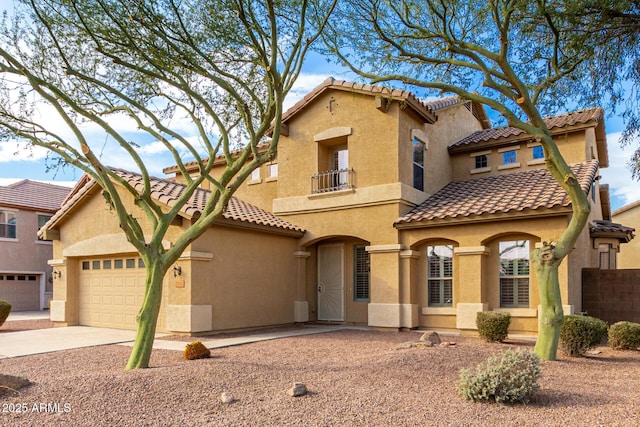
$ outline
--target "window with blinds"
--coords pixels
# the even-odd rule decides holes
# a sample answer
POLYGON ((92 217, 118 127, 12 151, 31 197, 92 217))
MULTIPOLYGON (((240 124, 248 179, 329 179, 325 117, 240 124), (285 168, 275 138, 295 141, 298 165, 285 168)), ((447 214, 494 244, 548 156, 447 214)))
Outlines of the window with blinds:
POLYGON ((507 241, 499 243, 499 269, 500 291, 500 307, 520 307, 529 308, 529 278, 530 274, 529 257, 530 250, 529 241, 525 240, 519 241, 507 241))
POLYGON ((438 246, 427 246, 427 265, 428 287, 428 306, 440 306, 451 307, 453 304, 453 286, 452 282, 453 276, 453 246, 449 245, 442 245, 438 246))
POLYGON ((368 302, 370 298, 370 261, 369 254, 366 250, 364 245, 356 245, 354 248, 354 301, 368 302))

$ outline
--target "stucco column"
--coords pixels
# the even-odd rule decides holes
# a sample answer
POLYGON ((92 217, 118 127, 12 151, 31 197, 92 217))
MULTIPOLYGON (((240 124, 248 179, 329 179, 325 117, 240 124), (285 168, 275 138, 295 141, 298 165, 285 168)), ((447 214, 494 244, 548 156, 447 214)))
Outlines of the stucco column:
POLYGON ((296 295, 294 303, 294 322, 309 322, 309 313, 308 302, 306 296, 306 268, 307 260, 311 254, 310 252, 302 251, 295 251, 293 255, 297 258, 296 295))
POLYGON ((207 283, 208 279, 207 275, 208 271, 203 265, 195 266, 198 264, 211 262, 214 254, 207 252, 186 250, 179 258, 173 267, 180 268, 179 272, 170 268, 165 277, 163 285, 167 294, 166 319, 166 329, 174 332, 189 333, 209 331, 213 329, 213 307, 210 303, 209 286, 194 286, 194 284, 207 283))
POLYGON ((79 294, 78 279, 78 261, 74 259, 62 258, 64 259, 54 259, 47 261, 53 270, 53 298, 50 304, 50 318, 58 326, 69 326, 78 325, 79 321, 79 302, 78 298, 79 294))
POLYGON ((411 303, 411 285, 410 262, 412 255, 406 246, 401 244, 367 246, 366 250, 370 255, 370 302, 368 306, 368 326, 396 328, 409 328, 417 326, 418 312, 418 306, 411 303), (407 276, 406 283, 403 284, 403 276, 407 276), (406 254, 405 258, 400 257, 402 253, 406 254))
POLYGON ((457 267, 458 277, 454 300, 457 301, 456 308, 456 327, 459 329, 466 329, 477 330, 476 324, 477 312, 488 311, 488 281, 487 272, 485 267, 485 259, 490 253, 489 248, 485 246, 475 246, 471 247, 454 247, 454 254, 455 258, 454 263, 457 267))
POLYGON ((413 328, 419 326, 419 312, 418 295, 417 272, 417 261, 420 257, 420 252, 411 250, 403 250, 399 252, 400 260, 400 293, 401 315, 401 327, 408 328, 413 328))

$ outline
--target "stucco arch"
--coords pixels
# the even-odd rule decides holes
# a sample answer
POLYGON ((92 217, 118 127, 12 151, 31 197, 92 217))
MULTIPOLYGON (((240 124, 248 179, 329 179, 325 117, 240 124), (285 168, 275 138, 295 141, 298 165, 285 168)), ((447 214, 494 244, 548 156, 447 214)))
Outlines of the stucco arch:
POLYGON ((501 240, 507 239, 524 240, 529 240, 535 243, 541 241, 541 237, 525 232, 509 231, 508 232, 498 233, 484 239, 481 243, 486 246, 496 241, 501 240))
POLYGON ((428 237, 430 238, 425 238, 418 241, 410 245, 410 250, 417 250, 425 246, 430 245, 452 245, 455 247, 459 246, 459 242, 448 238, 442 237, 428 237))

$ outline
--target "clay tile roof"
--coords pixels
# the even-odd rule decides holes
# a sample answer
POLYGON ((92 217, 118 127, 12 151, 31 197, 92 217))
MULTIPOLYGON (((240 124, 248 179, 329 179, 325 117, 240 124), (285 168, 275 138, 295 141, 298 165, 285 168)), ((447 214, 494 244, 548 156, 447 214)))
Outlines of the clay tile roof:
POLYGON ((425 102, 425 104, 429 109, 435 112, 456 105, 460 102, 460 97, 455 96, 448 97, 425 102))
MULTIPOLYGON (((435 219, 456 218, 462 220, 492 214, 570 206, 570 198, 545 168, 513 173, 502 174, 451 182, 414 209, 396 221, 396 225, 429 221, 435 219)), ((598 164, 597 159, 570 166, 578 180, 585 194, 590 190, 592 181, 597 176, 598 164)))
POLYGON ((436 117, 432 109, 428 107, 428 104, 418 99, 413 93, 404 90, 387 88, 379 85, 371 85, 340 80, 329 77, 290 108, 283 114, 282 122, 285 122, 303 109, 310 102, 326 90, 331 89, 356 92, 373 96, 381 95, 387 98, 406 101, 408 105, 412 107, 420 114, 432 123, 436 121, 436 117))
MULTIPOLYGON (((225 219, 293 231, 304 232, 303 229, 259 208, 232 196, 223 215, 225 219)), ((151 197, 168 206, 172 206, 187 186, 183 184, 168 180, 150 177, 151 197)), ((196 189, 192 197, 183 208, 183 212, 190 217, 198 216, 205 206, 211 194, 210 190, 196 189)), ((140 191, 144 188, 144 182, 142 176, 133 172, 112 168, 112 170, 136 189, 140 191)))
POLYGON ((605 220, 594 220, 590 225, 590 233, 591 237, 605 237, 616 238, 623 242, 628 242, 633 239, 635 230, 634 228, 625 226, 621 224, 605 220))
POLYGON ((0 206, 10 206, 12 207, 43 211, 52 213, 56 211, 61 207, 62 203, 70 192, 72 188, 33 181, 25 179, 5 187, 0 187, 0 206))
MULTIPOLYGON (((591 108, 570 113, 544 118, 546 124, 550 131, 554 129, 581 124, 585 124, 592 120, 598 122, 602 121, 604 117, 604 111, 600 108, 591 108)), ((525 134, 523 130, 513 127, 490 128, 475 132, 452 145, 448 148, 453 149, 457 147, 462 147, 471 144, 512 137, 520 136, 525 134)))

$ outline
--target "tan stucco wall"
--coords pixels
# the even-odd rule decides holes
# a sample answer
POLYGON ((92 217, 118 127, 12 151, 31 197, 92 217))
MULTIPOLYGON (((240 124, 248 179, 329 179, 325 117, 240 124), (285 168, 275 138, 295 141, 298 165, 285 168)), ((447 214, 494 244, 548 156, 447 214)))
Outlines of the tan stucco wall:
MULTIPOLYGON (((516 142, 498 148, 494 147, 486 148, 482 147, 473 150, 455 154, 451 156, 454 180, 459 180, 498 174, 518 172, 534 168, 545 168, 544 161, 538 159, 534 160, 532 151, 534 146, 539 145, 532 140, 525 140, 516 142), (502 162, 502 151, 516 149, 518 167, 501 168, 502 162), (475 166, 475 155, 482 154, 488 154, 488 168, 479 173, 471 173, 475 166)), ((568 165, 597 158, 597 149, 595 145, 595 133, 594 128, 588 128, 554 136, 554 140, 568 165)))
POLYGON ((454 167, 447 149, 449 145, 464 138, 472 133, 482 129, 481 125, 469 110, 463 106, 458 105, 453 107, 442 110, 437 113, 438 119, 434 124, 426 126, 426 130, 429 140, 429 146, 426 153, 425 164, 425 177, 426 185, 425 189, 427 193, 432 194, 444 186, 452 180, 454 167))
POLYGON ((635 269, 640 268, 640 203, 636 202, 635 206, 616 214, 612 216, 612 220, 625 226, 635 228, 635 238, 628 243, 624 243, 620 245, 620 251, 617 260, 617 267, 620 269, 635 269))
POLYGON ((293 254, 297 248, 296 239, 289 237, 217 226, 213 226, 210 231, 192 244, 193 250, 200 252, 209 251, 212 255, 211 261, 194 261, 188 274, 186 288, 178 290, 191 294, 191 303, 198 305, 211 305, 213 314, 212 331, 294 323, 294 302, 296 298, 296 275, 297 261, 293 254))

